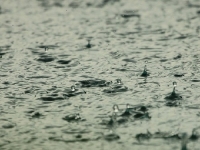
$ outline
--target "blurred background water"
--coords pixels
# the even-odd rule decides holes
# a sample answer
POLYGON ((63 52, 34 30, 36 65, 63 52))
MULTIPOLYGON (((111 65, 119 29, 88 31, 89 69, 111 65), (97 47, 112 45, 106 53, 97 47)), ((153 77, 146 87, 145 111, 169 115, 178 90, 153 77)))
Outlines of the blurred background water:
POLYGON ((0 150, 54 150, 83 149, 92 150, 97 149, 101 150, 112 149, 119 150, 123 149, 146 150, 177 150, 182 149, 199 150, 200 103, 199 99, 200 79, 199 60, 200 54, 199 50, 200 44, 200 2, 196 0, 123 0, 75 0, 40 0, 30 1, 20 0, 16 1, 6 0, 0 2, 0 90, 0 150), (177 83, 176 90, 173 96, 173 82, 177 83), (146 75, 140 76, 145 71, 146 75), (116 106, 114 110, 112 105, 116 106))

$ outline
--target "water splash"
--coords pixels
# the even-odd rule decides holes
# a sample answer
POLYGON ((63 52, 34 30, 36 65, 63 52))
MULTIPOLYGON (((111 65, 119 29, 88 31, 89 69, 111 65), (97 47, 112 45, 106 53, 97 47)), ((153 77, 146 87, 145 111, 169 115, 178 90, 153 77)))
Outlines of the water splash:
POLYGON ((71 87, 71 91, 74 92, 76 91, 76 89, 74 85, 72 86, 71 87))
POLYGON ((188 136, 187 133, 183 133, 181 136, 181 141, 182 139, 181 144, 181 150, 188 150, 187 147, 188 140, 188 136))
POLYGON ((195 127, 192 131, 192 134, 189 139, 193 141, 195 141, 199 140, 200 136, 200 132, 199 128, 200 130, 200 126, 196 128, 195 127))
MULTIPOLYGON (((182 99, 182 95, 181 97, 180 95, 176 93, 176 90, 177 82, 173 82, 173 90, 171 94, 169 96, 165 97, 165 99, 172 100, 178 100, 182 99)), ((175 103, 173 104, 178 104, 179 103, 175 103)), ((171 105, 167 105, 170 106, 171 106, 171 105)), ((167 102, 167 104, 168 104, 168 103, 167 102)), ((175 105, 176 106, 178 105, 175 105)), ((172 106, 173 106, 173 105, 172 105, 172 106)))
POLYGON ((78 113, 76 114, 75 115, 75 120, 81 119, 80 114, 78 113))
POLYGON ((104 89, 103 92, 108 93, 113 93, 124 92, 128 91, 128 87, 124 86, 123 87, 123 83, 121 79, 116 79, 116 82, 115 83, 111 85, 112 81, 109 85, 110 85, 109 89, 104 89))
POLYGON ((114 113, 118 113, 119 111, 119 107, 116 103, 113 107, 113 111, 114 113))
POLYGON ((129 116, 133 114, 130 112, 130 104, 126 104, 126 108, 124 112, 124 113, 121 114, 121 116, 129 116))
POLYGON ((177 82, 173 82, 173 88, 172 95, 175 95, 176 94, 175 90, 176 91, 177 82))
POLYGON ((122 79, 116 79, 116 81, 118 85, 122 85, 123 84, 121 80, 122 79))
POLYGON ((116 104, 114 105, 113 106, 113 111, 111 117, 110 115, 110 119, 107 124, 108 127, 113 129, 114 128, 117 126, 117 113, 119 112, 119 108, 117 104, 116 104))
POLYGON ((90 40, 88 40, 88 45, 87 43, 86 48, 91 48, 90 40))
POLYGON ((145 64, 143 72, 141 75, 142 77, 146 77, 150 75, 149 74, 147 71, 147 65, 148 61, 145 61, 145 64))
POLYGON ((112 116, 110 116, 110 120, 108 121, 107 126, 110 128, 114 128, 116 126, 117 122, 117 115, 114 111, 112 114, 112 116))
POLYGON ((126 105, 126 109, 129 109, 130 108, 130 104, 127 103, 126 105))
POLYGON ((50 48, 46 47, 45 48, 45 52, 48 52, 48 49, 50 48))

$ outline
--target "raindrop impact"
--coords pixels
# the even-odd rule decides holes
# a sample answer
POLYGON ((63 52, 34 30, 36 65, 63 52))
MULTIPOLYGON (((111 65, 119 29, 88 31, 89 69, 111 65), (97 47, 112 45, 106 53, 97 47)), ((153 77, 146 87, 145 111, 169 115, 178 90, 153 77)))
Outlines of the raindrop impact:
POLYGON ((113 112, 115 113, 119 112, 119 108, 117 104, 116 103, 113 107, 113 112))
POLYGON ((121 85, 122 83, 121 79, 116 79, 117 83, 117 84, 121 85))
POLYGON ((126 104, 126 108, 125 111, 120 115, 123 116, 129 116, 133 114, 130 112, 130 104, 126 104))
POLYGON ((71 90, 72 92, 76 91, 76 90, 75 86, 71 86, 71 90))
POLYGON ((182 95, 181 97, 180 95, 176 93, 176 90, 177 82, 173 82, 173 89, 172 93, 168 96, 164 98, 168 100, 173 100, 174 102, 173 103, 169 102, 165 105, 170 106, 177 106, 177 105, 179 102, 175 100, 179 100, 182 99, 182 95))
POLYGON ((142 77, 146 77, 150 75, 149 74, 147 71, 147 65, 148 61, 145 61, 145 64, 143 72, 141 75, 142 77))
POLYGON ((174 86, 172 93, 172 94, 176 94, 175 91, 176 85, 177 87, 177 82, 173 82, 173 86, 174 86))
POLYGON ((86 48, 91 48, 90 40, 88 40, 88 45, 87 43, 86 48))
POLYGON ((45 48, 45 52, 48 52, 48 49, 50 48, 46 47, 45 48))

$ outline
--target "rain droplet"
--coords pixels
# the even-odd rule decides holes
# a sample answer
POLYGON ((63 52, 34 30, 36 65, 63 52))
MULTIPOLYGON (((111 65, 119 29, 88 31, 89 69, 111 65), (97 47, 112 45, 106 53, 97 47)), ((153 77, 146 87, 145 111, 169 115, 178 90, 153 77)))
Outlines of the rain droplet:
POLYGON ((118 111, 119 113, 119 108, 117 104, 116 103, 113 107, 113 112, 117 113, 118 111))
POLYGON ((147 71, 147 65, 148 61, 146 59, 145 63, 144 70, 147 71))
POLYGON ((126 106, 127 110, 128 109, 130 108, 130 104, 127 103, 126 106))
POLYGON ((177 82, 173 82, 173 86, 176 87, 177 86, 177 82))
POLYGON ((177 86, 177 82, 173 82, 173 86, 174 86, 172 94, 175 94, 175 87, 177 86))
POLYGON ((76 90, 75 86, 71 86, 71 91, 74 92, 76 90))
POLYGON ((48 52, 48 47, 45 47, 45 52, 48 52))

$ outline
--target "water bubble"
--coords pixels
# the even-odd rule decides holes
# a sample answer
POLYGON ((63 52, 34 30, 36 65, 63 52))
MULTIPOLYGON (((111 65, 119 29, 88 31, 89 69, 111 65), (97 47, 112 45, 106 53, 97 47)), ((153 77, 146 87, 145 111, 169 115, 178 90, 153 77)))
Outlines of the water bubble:
POLYGON ((113 112, 117 113, 118 111, 119 113, 119 108, 117 104, 116 103, 113 107, 113 112))
POLYGON ((173 82, 173 86, 176 87, 177 86, 177 82, 173 82))
POLYGON ((74 92, 76 90, 75 86, 71 86, 71 91, 74 92))
POLYGON ((116 79, 117 83, 117 84, 121 85, 122 83, 121 79, 116 79))

